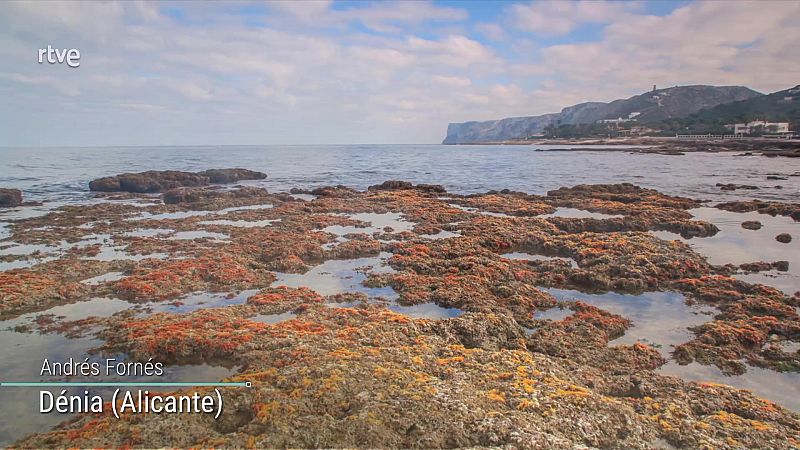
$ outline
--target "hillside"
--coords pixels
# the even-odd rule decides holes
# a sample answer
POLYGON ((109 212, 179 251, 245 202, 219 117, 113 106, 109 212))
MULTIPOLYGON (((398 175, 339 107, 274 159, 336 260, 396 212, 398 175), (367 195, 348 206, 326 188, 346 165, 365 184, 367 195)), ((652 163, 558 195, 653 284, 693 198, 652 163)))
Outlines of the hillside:
POLYGON ((718 105, 712 108, 705 109, 689 117, 690 119, 701 122, 710 122, 725 123, 744 122, 756 119, 771 121, 797 121, 800 117, 800 85, 791 88, 766 95, 735 102, 718 105))
POLYGON ((478 122, 452 123, 448 125, 447 135, 442 144, 488 142, 524 138, 532 134, 539 133, 551 125, 591 124, 601 120, 634 117, 638 123, 651 123, 671 119, 684 118, 705 109, 717 107, 725 104, 761 98, 762 94, 748 88, 739 86, 718 86, 695 85, 658 89, 625 99, 616 100, 608 103, 600 102, 588 102, 566 107, 561 112, 534 116, 509 118, 498 120, 478 122))

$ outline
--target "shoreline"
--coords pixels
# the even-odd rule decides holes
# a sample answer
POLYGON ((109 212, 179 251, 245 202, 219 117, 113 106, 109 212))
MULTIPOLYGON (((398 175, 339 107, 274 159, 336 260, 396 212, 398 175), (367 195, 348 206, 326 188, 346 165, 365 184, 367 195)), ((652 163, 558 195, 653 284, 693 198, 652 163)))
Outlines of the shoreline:
POLYGON ((685 152, 697 152, 720 153, 725 152, 758 153, 764 156, 800 157, 800 140, 772 139, 722 140, 695 140, 672 138, 646 138, 580 139, 507 140, 509 141, 448 144, 443 145, 549 145, 566 145, 564 149, 536 149, 540 151, 628 151, 643 153, 678 154, 685 152), (579 147, 567 147, 571 145, 597 145, 618 146, 619 148, 586 149, 579 147), (650 146, 650 148, 633 148, 629 146, 650 146))

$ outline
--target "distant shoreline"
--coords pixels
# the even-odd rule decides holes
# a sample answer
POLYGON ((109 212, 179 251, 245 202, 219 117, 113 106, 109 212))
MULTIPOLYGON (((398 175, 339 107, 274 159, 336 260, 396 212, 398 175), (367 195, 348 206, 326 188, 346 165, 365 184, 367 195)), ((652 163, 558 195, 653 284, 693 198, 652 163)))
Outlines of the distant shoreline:
POLYGON ((644 137, 640 138, 574 139, 511 140, 492 142, 483 142, 448 144, 442 145, 565 145, 562 149, 537 149, 537 151, 632 151, 642 153, 651 153, 675 155, 681 155, 688 152, 707 152, 711 153, 732 152, 738 152, 746 156, 758 153, 764 156, 800 157, 800 140, 794 139, 757 138, 742 140, 724 140, 714 139, 694 140, 671 138, 663 138, 644 137), (586 145, 603 145, 614 146, 619 148, 581 148, 586 145), (631 148, 631 146, 649 146, 645 148, 631 148))

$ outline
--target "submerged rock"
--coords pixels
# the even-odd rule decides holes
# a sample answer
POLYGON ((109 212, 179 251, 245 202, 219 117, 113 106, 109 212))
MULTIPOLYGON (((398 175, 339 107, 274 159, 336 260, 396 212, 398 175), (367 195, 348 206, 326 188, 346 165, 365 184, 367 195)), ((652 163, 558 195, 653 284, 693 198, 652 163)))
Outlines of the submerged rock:
POLYGON ((20 190, 16 189, 0 188, 0 207, 11 207, 18 206, 22 204, 22 194, 20 190))
POLYGON ((718 183, 715 185, 721 189, 721 190, 726 191, 731 191, 739 189, 750 190, 756 190, 760 189, 756 186, 751 185, 733 184, 726 184, 718 183))
POLYGON ((744 221, 746 222, 742 222, 741 227, 745 229, 752 230, 757 230, 761 229, 763 225, 758 221, 744 221))

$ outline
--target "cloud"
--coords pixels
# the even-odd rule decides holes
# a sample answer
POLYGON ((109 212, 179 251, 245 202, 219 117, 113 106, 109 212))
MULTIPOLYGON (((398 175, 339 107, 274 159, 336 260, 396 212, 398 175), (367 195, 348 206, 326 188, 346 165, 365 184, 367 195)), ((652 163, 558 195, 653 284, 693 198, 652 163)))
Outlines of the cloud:
POLYGON ((639 4, 633 2, 591 1, 584 0, 576 2, 558 1, 538 1, 525 4, 516 4, 509 7, 507 14, 513 24, 517 29, 543 35, 563 35, 568 33, 580 24, 587 23, 608 23, 616 20, 639 8, 639 4))
POLYGON ((159 111, 165 109, 163 106, 146 103, 120 103, 119 106, 123 108, 139 111, 159 111))
POLYGON ((662 16, 646 14, 646 4, 607 2, 544 2, 511 4, 496 17, 432 2, 362 2, 338 4, 329 2, 233 3, 146 2, 78 3, 0 2, 0 146, 33 143, 48 145, 106 145, 223 143, 439 142, 449 122, 548 113, 585 100, 610 100, 637 94, 656 84, 744 84, 766 92, 788 87, 800 80, 800 30, 791 20, 800 13, 800 3, 701 2, 688 4, 662 16), (81 49, 80 68, 36 64, 36 48, 48 45, 81 49), (579 35, 583 23, 598 26, 591 39, 579 35))
POLYGON ((556 45, 542 49, 542 62, 539 66, 546 74, 559 76, 563 83, 578 83, 597 89, 616 85, 619 92, 637 88, 644 89, 652 84, 665 85, 688 84, 728 84, 745 85, 768 91, 786 88, 800 77, 800 30, 789 18, 800 14, 800 2, 699 2, 682 7, 663 17, 640 15, 634 20, 617 20, 607 26, 602 40, 596 42, 556 45))

